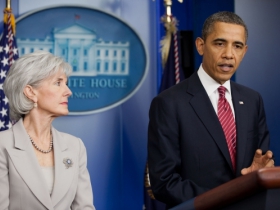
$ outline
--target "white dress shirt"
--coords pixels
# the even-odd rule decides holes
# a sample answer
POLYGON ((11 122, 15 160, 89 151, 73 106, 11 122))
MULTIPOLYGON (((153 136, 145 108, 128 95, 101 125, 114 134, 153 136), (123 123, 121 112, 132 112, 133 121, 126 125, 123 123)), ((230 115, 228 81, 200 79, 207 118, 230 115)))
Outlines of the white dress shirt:
MULTIPOLYGON (((198 72, 198 76, 203 86, 206 91, 213 106, 216 113, 217 115, 217 110, 219 97, 218 88, 222 85, 217 82, 211 77, 206 73, 201 64, 199 69, 198 72)), ((231 90, 230 81, 228 80, 221 86, 223 86, 227 89, 226 90, 225 96, 231 107, 233 114, 233 115, 235 119, 235 114, 233 105, 232 101, 231 90)))

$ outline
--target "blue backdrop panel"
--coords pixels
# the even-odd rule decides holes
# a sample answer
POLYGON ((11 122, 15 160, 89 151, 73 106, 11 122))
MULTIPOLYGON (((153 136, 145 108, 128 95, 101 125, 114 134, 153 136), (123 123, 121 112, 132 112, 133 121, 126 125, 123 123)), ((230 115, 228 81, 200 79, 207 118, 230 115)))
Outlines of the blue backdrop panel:
POLYGON ((243 2, 236 1, 235 8, 236 13, 242 17, 246 23, 249 31, 248 46, 248 50, 242 63, 236 74, 236 81, 240 83, 248 86, 260 92, 264 100, 265 110, 266 111, 268 127, 271 135, 271 143, 270 148, 274 153, 276 165, 280 165, 280 142, 279 144, 280 131, 279 127, 280 123, 280 110, 279 112, 280 99, 277 92, 280 90, 279 55, 280 41, 279 43, 280 29, 280 15, 279 11, 280 5, 280 1, 264 1, 244 0, 243 2))

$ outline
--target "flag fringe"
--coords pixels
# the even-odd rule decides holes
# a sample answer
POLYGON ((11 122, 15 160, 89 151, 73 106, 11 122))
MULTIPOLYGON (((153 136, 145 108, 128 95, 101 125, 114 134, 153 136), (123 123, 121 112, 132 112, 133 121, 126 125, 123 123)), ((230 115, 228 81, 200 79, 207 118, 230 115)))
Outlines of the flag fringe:
POLYGON ((10 12, 11 18, 11 24, 14 36, 16 34, 15 19, 14 15, 12 14, 12 10, 7 8, 5 8, 4 11, 4 17, 3 22, 6 24, 8 24, 8 15, 10 12))
POLYGON ((162 59, 162 63, 163 69, 167 61, 169 53, 171 42, 172 34, 176 33, 177 32, 177 28, 178 22, 176 18, 175 17, 171 17, 171 21, 169 23, 167 20, 166 16, 163 16, 161 19, 164 24, 164 26, 166 30, 166 35, 161 39, 160 44, 160 50, 162 59))
POLYGON ((149 176, 148 163, 146 163, 145 176, 145 187, 150 198, 154 200, 155 200, 154 194, 153 193, 151 189, 150 181, 149 176))

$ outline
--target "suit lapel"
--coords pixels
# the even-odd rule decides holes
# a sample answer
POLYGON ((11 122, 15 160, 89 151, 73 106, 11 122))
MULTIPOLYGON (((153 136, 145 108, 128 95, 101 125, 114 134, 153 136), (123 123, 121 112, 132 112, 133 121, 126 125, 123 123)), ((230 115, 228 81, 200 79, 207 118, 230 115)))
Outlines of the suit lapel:
POLYGON ((193 97, 190 101, 190 103, 192 107, 206 128, 213 139, 216 143, 221 152, 225 158, 227 162, 232 169, 233 170, 231 161, 230 156, 224 134, 216 113, 210 100, 196 72, 190 79, 189 86, 187 90, 189 94, 193 95, 193 97))
POLYGON ((48 209, 53 209, 52 204, 48 190, 42 174, 40 166, 38 162, 32 145, 27 134, 25 129, 23 125, 22 118, 19 122, 12 127, 14 135, 15 148, 11 148, 7 149, 9 155, 16 169, 26 184, 33 193, 42 204, 48 209))
POLYGON ((233 100, 233 104, 235 112, 235 116, 237 133, 237 161, 236 174, 240 176, 240 172, 242 169, 242 164, 245 156, 246 150, 247 138, 246 133, 247 135, 247 111, 245 102, 240 92, 234 83, 231 83, 232 96, 233 100))
POLYGON ((68 144, 67 139, 65 139, 63 134, 58 132, 56 129, 52 128, 53 138, 54 151, 55 163, 55 178, 53 191, 51 197, 54 206, 62 199, 69 189, 73 180, 74 174, 77 173, 78 169, 76 169, 78 166, 78 160, 74 158, 77 157, 77 154, 73 154, 73 150, 72 152, 68 147, 68 144), (71 167, 67 168, 65 163, 63 163, 64 158, 65 159, 69 159, 71 160, 73 164, 71 167))

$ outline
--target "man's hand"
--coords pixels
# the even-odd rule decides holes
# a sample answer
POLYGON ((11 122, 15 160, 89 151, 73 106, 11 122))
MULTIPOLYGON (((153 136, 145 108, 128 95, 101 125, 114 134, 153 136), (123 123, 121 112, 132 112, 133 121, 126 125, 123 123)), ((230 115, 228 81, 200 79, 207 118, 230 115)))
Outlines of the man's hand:
POLYGON ((274 160, 271 158, 273 158, 273 154, 270 150, 268 151, 263 155, 262 156, 262 151, 261 149, 257 149, 255 153, 255 155, 252 163, 250 167, 242 169, 241 172, 242 175, 245 175, 256 170, 266 167, 274 167, 274 160))

